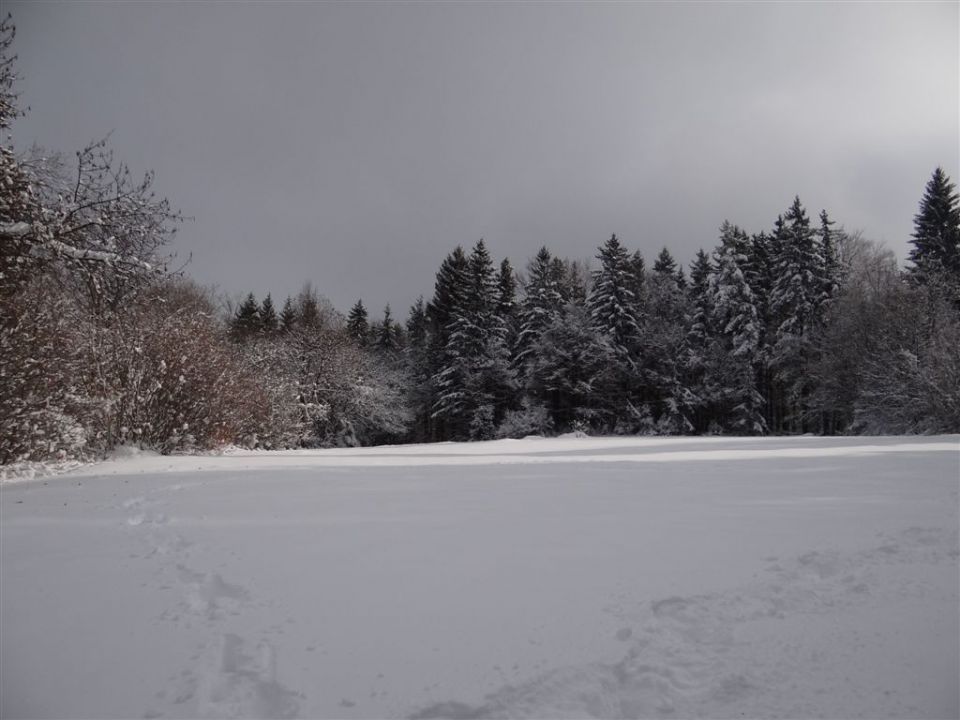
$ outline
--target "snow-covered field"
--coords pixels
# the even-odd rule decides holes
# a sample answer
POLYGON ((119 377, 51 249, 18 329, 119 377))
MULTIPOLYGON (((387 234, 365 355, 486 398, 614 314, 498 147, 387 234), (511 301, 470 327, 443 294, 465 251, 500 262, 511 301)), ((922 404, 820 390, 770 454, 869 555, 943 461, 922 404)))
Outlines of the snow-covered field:
POLYGON ((198 457, 131 457, 0 488, 0 713, 4 717, 709 717, 956 718, 959 712, 960 624, 958 617, 958 505, 960 437, 924 438, 677 439, 582 438, 198 457))

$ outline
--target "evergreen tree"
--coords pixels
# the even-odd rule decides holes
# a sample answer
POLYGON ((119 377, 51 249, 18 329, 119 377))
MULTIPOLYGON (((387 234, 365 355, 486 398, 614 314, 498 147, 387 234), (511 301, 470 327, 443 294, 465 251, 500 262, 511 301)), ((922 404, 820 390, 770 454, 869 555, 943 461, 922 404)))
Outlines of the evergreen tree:
POLYGON ((265 334, 271 335, 277 331, 278 327, 278 318, 272 300, 271 295, 268 293, 261 305, 258 312, 260 330, 265 334))
POLYGON ((293 303, 289 295, 285 301, 279 319, 279 331, 287 335, 295 329, 297 318, 293 303))
POLYGON ((833 229, 834 221, 830 220, 826 210, 822 210, 819 217, 821 224, 819 233, 820 243, 820 254, 823 262, 822 271, 823 284, 822 295, 824 302, 828 302, 838 294, 842 283, 842 275, 839 254, 838 242, 840 238, 839 233, 833 229))
POLYGON ((451 313, 461 302, 467 286, 468 261, 462 247, 458 246, 443 261, 437 273, 433 299, 428 303, 426 311, 434 346, 442 348, 446 343, 446 328, 449 322, 451 313))
POLYGON ((709 383, 714 389, 714 400, 718 403, 719 418, 724 429, 743 434, 759 434, 765 432, 766 426, 763 414, 763 399, 756 389, 756 360, 760 337, 760 322, 752 292, 742 268, 747 262, 747 256, 743 253, 745 234, 736 227, 725 222, 721 228, 721 245, 715 255, 716 271, 710 275, 709 286, 711 313, 711 324, 715 331, 708 372, 712 377, 709 383))
POLYGON ((775 330, 773 336, 772 363, 785 396, 782 400, 781 413, 793 431, 804 431, 809 389, 805 369, 812 359, 812 344, 815 329, 822 319, 824 281, 822 272, 823 262, 814 231, 798 197, 794 202, 779 224, 774 236, 778 254, 773 260, 775 275, 770 297, 770 311, 775 330))
POLYGON ((695 404, 684 382, 683 363, 685 352, 687 316, 688 312, 686 295, 677 282, 679 266, 665 247, 659 254, 646 286, 645 299, 647 314, 643 335, 643 351, 641 361, 644 389, 657 432, 671 434, 689 432, 693 427, 689 419, 695 404))
MULTIPOLYGON (((691 313, 688 346, 691 352, 698 353, 702 358, 702 352, 707 346, 710 333, 710 318, 712 313, 709 290, 709 280, 713 270, 709 257, 703 249, 699 249, 691 266, 690 272, 691 282, 688 290, 691 313)), ((694 360, 692 365, 700 365, 699 360, 694 360)))
POLYGON ((678 264, 676 275, 676 280, 677 286, 681 291, 685 291, 687 287, 687 280, 684 271, 683 266, 678 264))
POLYGON ((419 296, 410 309, 406 323, 407 346, 404 351, 407 375, 410 379, 407 390, 408 403, 412 413, 413 441, 430 440, 432 394, 431 376, 432 372, 428 356, 428 322, 426 306, 423 297, 419 296))
POLYGON ((641 317, 639 293, 642 286, 643 261, 639 253, 630 256, 614 234, 600 249, 597 257, 600 261, 600 268, 593 273, 593 286, 588 303, 594 329, 606 337, 618 353, 628 358, 631 350, 638 344, 641 333, 641 317))
POLYGON ((384 307, 384 317, 379 327, 379 331, 377 337, 377 346, 380 351, 388 353, 392 353, 399 350, 400 344, 399 328, 393 321, 389 304, 384 307))
POLYGON ((425 347, 427 339, 427 322, 426 309, 422 294, 410 308, 406 326, 409 347, 419 349, 425 347))
POLYGON ((606 342, 593 328, 589 314, 585 307, 572 303, 567 305, 563 313, 556 313, 540 335, 537 352, 529 356, 527 391, 531 398, 546 407, 555 429, 564 430, 580 426, 602 427, 611 424, 609 409, 616 406, 619 399, 609 396, 617 391, 611 371, 615 364, 612 350, 606 342))
POLYGON ((607 415, 615 420, 615 425, 609 429, 618 434, 652 431, 649 402, 654 399, 646 384, 641 361, 643 330, 642 298, 644 291, 644 268, 642 256, 638 252, 630 256, 614 234, 599 250, 600 267, 593 272, 593 284, 587 304, 594 329, 612 349, 615 360, 610 370, 607 397, 612 404, 605 408, 607 415))
POLYGON ((675 276, 678 267, 676 262, 670 253, 668 248, 664 247, 660 252, 654 265, 653 272, 658 275, 663 276, 669 276, 673 277, 675 282, 675 276))
POLYGON ((319 299, 310 284, 306 284, 298 296, 297 301, 297 319, 300 329, 304 331, 320 329, 322 324, 319 299))
POLYGON ((506 327, 497 313, 498 287, 493 265, 484 243, 481 239, 474 247, 468 262, 465 287, 457 302, 451 306, 447 330, 448 334, 443 363, 434 377, 437 392, 433 416, 445 421, 454 437, 481 439, 492 437, 495 426, 510 400, 513 388, 505 339, 506 327))
POLYGON ((357 303, 352 307, 348 315, 347 326, 348 333, 356 342, 362 346, 366 345, 369 337, 370 331, 368 323, 368 314, 366 308, 363 306, 362 299, 358 299, 357 303))
POLYGON ((516 315, 516 282, 511 264, 508 258, 504 258, 500 265, 497 281, 497 313, 505 322, 509 322, 516 315))
POLYGON ((707 407, 709 400, 707 389, 705 385, 705 375, 712 335, 711 317, 713 313, 710 298, 709 283, 713 270, 709 257, 701 248, 697 253, 690 267, 690 284, 688 290, 688 310, 687 331, 684 358, 684 386, 689 389, 693 396, 694 414, 694 430, 702 432, 707 429, 709 422, 707 407))
POLYGON ((516 278, 510 262, 508 258, 504 258, 500 265, 497 281, 498 288, 496 313, 503 324, 505 332, 504 341, 508 350, 512 350, 515 346, 518 330, 518 305, 516 295, 516 278))
POLYGON ((538 350, 539 342, 546 328, 551 325, 563 306, 564 302, 558 282, 558 276, 550 251, 545 247, 541 247, 534 259, 530 261, 527 271, 527 278, 524 288, 524 297, 520 306, 518 322, 519 327, 515 344, 515 362, 521 376, 525 376, 528 363, 538 350))
POLYGON ((913 246, 909 254, 911 275, 919 282, 926 282, 933 276, 943 274, 955 285, 960 285, 960 199, 955 186, 939 166, 927 184, 914 219, 914 229, 911 242, 913 246))
POLYGON ((443 413, 437 414, 436 409, 439 390, 437 384, 438 374, 456 360, 448 354, 450 320, 455 309, 461 306, 466 289, 468 272, 468 262, 462 247, 458 246, 444 260, 437 272, 433 297, 426 307, 427 337, 425 377, 417 394, 423 404, 414 410, 417 415, 424 418, 426 437, 431 440, 445 440, 450 438, 455 430, 443 413))
POLYGON ((644 313, 646 282, 646 269, 645 262, 639 250, 634 252, 630 259, 630 273, 632 280, 630 288, 633 292, 634 308, 638 324, 642 324, 644 313))
POLYGON ((240 305, 237 310, 231 323, 230 331, 234 339, 240 341, 244 340, 257 333, 260 329, 259 306, 252 291, 240 305))

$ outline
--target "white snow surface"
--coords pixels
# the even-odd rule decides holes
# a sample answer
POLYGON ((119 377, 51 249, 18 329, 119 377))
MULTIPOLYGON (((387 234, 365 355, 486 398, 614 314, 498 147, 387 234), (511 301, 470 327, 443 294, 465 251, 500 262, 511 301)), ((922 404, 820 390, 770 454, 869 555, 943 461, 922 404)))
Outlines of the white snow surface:
POLYGON ((274 453, 235 451, 214 457, 130 455, 58 476, 4 484, 0 492, 0 717, 152 717, 481 718, 486 717, 957 718, 960 657, 958 514, 960 483, 960 436, 895 438, 568 438, 274 453))

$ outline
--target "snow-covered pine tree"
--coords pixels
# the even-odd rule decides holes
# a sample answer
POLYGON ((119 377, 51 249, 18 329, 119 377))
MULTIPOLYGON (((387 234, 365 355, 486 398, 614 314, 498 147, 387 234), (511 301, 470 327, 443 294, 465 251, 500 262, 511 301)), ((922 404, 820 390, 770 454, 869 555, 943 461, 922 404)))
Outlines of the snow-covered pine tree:
POLYGON ((933 173, 927 184, 914 219, 914 230, 911 241, 912 247, 909 254, 911 276, 920 283, 928 282, 931 278, 946 275, 954 286, 960 286, 960 196, 951 180, 939 166, 933 173))
POLYGON ((619 355, 628 363, 632 364, 632 354, 636 351, 641 335, 641 307, 639 295, 642 287, 643 268, 642 257, 636 252, 632 258, 614 234, 609 240, 600 247, 597 257, 600 261, 600 267, 593 272, 593 286, 587 303, 594 329, 606 337, 619 355))
POLYGON ((430 381, 432 373, 428 357, 428 323, 426 307, 423 296, 419 296, 414 304, 410 307, 405 325, 407 342, 403 352, 407 377, 409 382, 405 395, 411 412, 412 441, 423 441, 431 439, 430 434, 431 424, 432 386, 430 381))
POLYGON ((351 309, 348 315, 347 322, 347 332, 359 345, 364 346, 368 343, 370 329, 368 321, 368 313, 362 302, 361 298, 356 303, 351 309))
POLYGON ((268 293, 261 304, 258 313, 260 330, 266 335, 272 335, 278 330, 278 319, 270 293, 268 293))
POLYGON ((497 303, 496 312, 505 322, 513 318, 516 312, 516 282, 511 264, 508 258, 504 258, 500 264, 499 271, 497 278, 497 303))
POLYGON ((715 272, 708 278, 711 312, 711 324, 715 331, 707 373, 710 378, 707 383, 715 389, 721 428, 740 434, 762 434, 767 430, 763 412, 763 399, 756 388, 756 366, 760 332, 760 322, 752 292, 742 268, 747 263, 746 248, 746 235, 737 227, 725 221, 721 227, 721 244, 714 254, 715 272))
POLYGON ((524 296, 519 308, 518 317, 518 332, 514 347, 515 365, 521 378, 526 378, 529 364, 539 350, 540 338, 563 308, 564 301, 558 281, 558 275, 550 252, 546 247, 542 247, 528 265, 526 281, 524 285, 524 296))
POLYGON ((786 423, 782 429, 800 433, 808 427, 806 400, 809 394, 805 369, 811 360, 813 331, 821 321, 823 306, 822 297, 824 282, 822 271, 824 265, 816 235, 797 196, 773 235, 777 255, 773 258, 774 278, 770 296, 770 312, 774 327, 771 363, 776 373, 776 379, 784 393, 779 414, 786 423))
POLYGON ((516 295, 517 287, 515 274, 508 258, 504 258, 500 265, 497 280, 497 301, 496 312, 504 326, 505 334, 504 339, 506 346, 511 352, 515 346, 519 328, 519 306, 516 295))
POLYGON ((647 281, 646 292, 647 321, 644 328, 643 342, 642 371, 652 415, 658 433, 673 434, 689 432, 693 427, 690 418, 695 402, 682 381, 682 370, 686 330, 687 300, 677 281, 677 264, 667 248, 663 248, 655 262, 653 271, 647 281))
POLYGON ((838 243, 842 240, 842 235, 832 227, 836 222, 830 219, 826 210, 822 210, 819 216, 820 226, 818 238, 820 245, 820 254, 823 264, 821 272, 823 283, 822 298, 823 302, 829 302, 839 294, 843 280, 841 264, 839 258, 839 250, 838 243))
POLYGON ((436 275, 434 294, 426 309, 431 341, 435 348, 442 349, 446 344, 446 329, 453 309, 459 306, 466 291, 468 270, 468 260, 461 246, 457 246, 443 261, 436 275))
POLYGON ((687 305, 688 310, 687 329, 684 358, 684 385, 691 393, 694 406, 693 421, 695 432, 705 432, 709 426, 711 418, 708 413, 708 406, 712 401, 705 383, 705 374, 708 363, 708 355, 712 337, 712 328, 711 324, 712 310, 709 288, 709 280, 713 270, 709 256, 700 248, 690 266, 690 283, 687 293, 688 300, 687 305))
POLYGON ((484 243, 481 239, 473 248, 468 263, 465 289, 459 301, 451 306, 447 328, 447 340, 442 367, 435 374, 433 380, 437 390, 433 416, 444 421, 453 437, 483 439, 494 436, 498 408, 505 408, 513 390, 505 339, 506 327, 497 313, 498 287, 493 265, 484 243))
POLYGON ((418 393, 424 404, 414 409, 417 415, 426 417, 426 439, 433 441, 450 439, 453 431, 442 415, 435 415, 438 389, 436 379, 438 373, 453 361, 447 356, 448 332, 452 311, 462 303, 467 284, 468 262, 462 247, 458 246, 442 262, 437 272, 433 297, 426 307, 427 343, 424 355, 426 363, 425 372, 426 378, 418 393))
POLYGON ((616 399, 610 396, 617 391, 616 378, 612 377, 612 371, 616 363, 610 345, 594 329, 587 309, 582 305, 569 303, 562 313, 556 313, 540 335, 537 350, 528 357, 527 393, 536 405, 546 407, 555 430, 567 430, 582 426, 600 428, 612 425, 616 420, 610 416, 610 408, 616 406, 616 399))
POLYGON ((644 278, 643 259, 639 252, 630 255, 614 234, 599 249, 600 267, 592 272, 593 282, 587 304, 593 328, 612 348, 615 361, 611 370, 615 389, 607 394, 607 399, 613 404, 606 409, 608 416, 616 418, 616 425, 610 429, 618 433, 651 432, 649 409, 646 404, 649 398, 645 388, 640 366, 643 328, 642 302, 644 278))
POLYGON ((675 276, 678 266, 667 247, 663 247, 655 261, 653 271, 656 276, 671 276, 675 283, 676 279, 675 276))

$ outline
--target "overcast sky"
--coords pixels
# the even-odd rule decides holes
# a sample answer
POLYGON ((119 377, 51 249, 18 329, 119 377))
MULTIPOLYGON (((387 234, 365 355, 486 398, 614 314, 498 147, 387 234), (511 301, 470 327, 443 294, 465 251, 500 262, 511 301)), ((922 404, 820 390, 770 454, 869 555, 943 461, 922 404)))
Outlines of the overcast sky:
POLYGON ((388 300, 401 318, 418 294, 431 295, 436 267, 452 247, 485 238, 497 260, 506 254, 521 268, 543 243, 560 255, 585 259, 613 232, 651 260, 664 244, 686 265, 698 247, 712 248, 724 218, 753 231, 767 229, 798 193, 812 216, 825 207, 842 224, 886 243, 903 259, 919 197, 937 164, 958 181, 960 122, 959 3, 655 4, 435 4, 7 2, 17 28, 21 100, 32 109, 13 128, 20 149, 33 142, 71 152, 112 130, 112 146, 136 171, 155 169, 158 189, 195 220, 184 227, 175 250, 193 256, 189 274, 232 294, 272 291, 279 300, 308 280, 344 311, 360 296, 376 315, 388 300))

